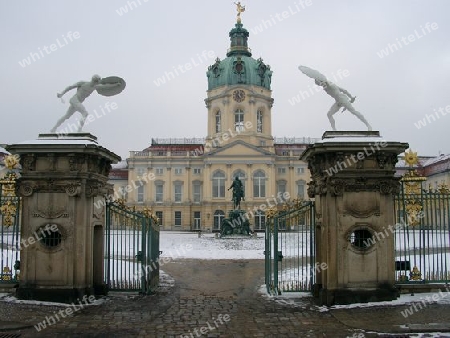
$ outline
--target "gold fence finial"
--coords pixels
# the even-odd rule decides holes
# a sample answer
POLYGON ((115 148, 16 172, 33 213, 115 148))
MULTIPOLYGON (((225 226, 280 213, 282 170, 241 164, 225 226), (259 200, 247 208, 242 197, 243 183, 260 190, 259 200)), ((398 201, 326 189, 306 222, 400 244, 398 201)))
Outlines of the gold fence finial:
POLYGON ((8 155, 4 157, 4 163, 6 167, 10 170, 12 170, 20 163, 20 159, 19 155, 15 154, 16 155, 8 155))
POLYGON ((411 167, 418 164, 419 160, 418 159, 417 152, 413 152, 410 148, 410 150, 406 152, 405 153, 404 159, 407 164, 411 167))

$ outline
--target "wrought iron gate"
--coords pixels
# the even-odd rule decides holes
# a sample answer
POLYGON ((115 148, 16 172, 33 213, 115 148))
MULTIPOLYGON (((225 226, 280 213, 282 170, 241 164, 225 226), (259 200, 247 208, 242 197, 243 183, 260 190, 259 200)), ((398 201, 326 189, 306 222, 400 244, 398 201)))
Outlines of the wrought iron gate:
POLYGON ((158 219, 152 214, 151 210, 144 208, 141 212, 127 207, 123 201, 116 201, 118 202, 107 201, 106 208, 105 257, 105 283, 108 287, 108 290, 137 291, 146 294, 152 293, 159 284, 159 257, 160 253, 159 248, 159 230, 158 219))
POLYGON ((443 282, 448 283, 450 279, 450 189, 443 184, 434 188, 424 186, 426 178, 419 175, 416 170, 410 169, 401 181, 401 192, 395 199, 395 210, 397 221, 395 228, 395 255, 396 259, 395 266, 397 283, 416 283, 443 282))
POLYGON ((6 174, 0 177, 0 244, 1 252, 0 265, 1 269, 0 274, 0 284, 17 283, 19 279, 20 261, 20 228, 21 198, 15 195, 16 183, 18 175, 13 169, 19 164, 19 157, 14 155, 7 155, 4 160, 7 170, 6 174))
POLYGON ((306 291, 311 291, 315 280, 315 226, 314 201, 304 201, 294 200, 293 204, 285 206, 283 210, 270 209, 267 213, 268 222, 265 233, 265 283, 269 294, 281 294, 281 292, 306 291))

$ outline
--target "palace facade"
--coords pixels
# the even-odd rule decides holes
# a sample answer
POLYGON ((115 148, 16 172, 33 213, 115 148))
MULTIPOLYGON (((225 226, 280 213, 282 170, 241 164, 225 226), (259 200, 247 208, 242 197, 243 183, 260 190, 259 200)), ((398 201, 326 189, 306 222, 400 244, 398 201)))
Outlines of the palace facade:
MULTIPOLYGON (((272 70, 261 58, 254 59, 248 45, 248 32, 239 20, 229 33, 230 45, 224 60, 217 59, 207 70, 208 89, 205 101, 207 109, 207 129, 205 138, 180 138, 152 139, 150 145, 142 150, 130 152, 130 158, 114 166, 110 174, 110 181, 114 186, 116 198, 124 198, 127 204, 138 209, 149 208, 158 216, 162 230, 199 231, 219 231, 221 222, 232 208, 232 191, 228 190, 234 178, 239 177, 245 187, 245 200, 241 202, 241 208, 249 213, 252 230, 261 231, 265 229, 267 208, 284 204, 288 200, 297 198, 308 199, 306 189, 311 176, 306 164, 298 159, 308 145, 318 140, 310 138, 274 138, 272 134, 272 107, 274 102, 271 89, 272 70)), ((421 174, 429 177, 429 184, 435 189, 442 184, 450 185, 450 156, 420 157, 418 169, 421 174)), ((400 158, 397 167, 397 175, 405 174, 408 167, 400 158)))
POLYGON ((222 220, 232 208, 232 192, 228 189, 235 177, 239 177, 245 188, 245 201, 241 201, 241 209, 250 213, 253 230, 264 230, 266 221, 265 210, 273 206, 282 204, 289 199, 306 198, 306 189, 310 176, 306 163, 299 161, 300 153, 316 139, 304 138, 273 138, 272 133, 272 111, 273 101, 271 87, 272 70, 262 59, 254 59, 248 45, 249 32, 238 21, 229 34, 231 42, 226 57, 222 60, 218 59, 207 69, 208 89, 205 101, 207 109, 207 129, 205 138, 152 139, 151 145, 140 151, 132 151, 126 162, 114 167, 110 177, 115 186, 117 196, 124 197, 128 205, 139 208, 148 207, 159 217, 163 230, 193 230, 218 231, 222 220))

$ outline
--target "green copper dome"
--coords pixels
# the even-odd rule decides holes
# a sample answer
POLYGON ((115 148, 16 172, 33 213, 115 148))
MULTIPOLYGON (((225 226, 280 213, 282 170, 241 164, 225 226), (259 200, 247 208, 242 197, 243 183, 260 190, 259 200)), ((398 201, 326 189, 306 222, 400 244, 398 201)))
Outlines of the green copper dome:
POLYGON ((228 85, 242 84, 247 85, 255 85, 270 89, 272 71, 270 70, 270 66, 265 64, 261 58, 257 60, 251 57, 251 51, 248 47, 247 43, 249 34, 241 23, 236 23, 235 28, 232 29, 229 34, 231 42, 230 47, 227 53, 227 57, 223 60, 217 58, 215 63, 208 67, 207 75, 208 79, 208 91, 221 86, 228 85))

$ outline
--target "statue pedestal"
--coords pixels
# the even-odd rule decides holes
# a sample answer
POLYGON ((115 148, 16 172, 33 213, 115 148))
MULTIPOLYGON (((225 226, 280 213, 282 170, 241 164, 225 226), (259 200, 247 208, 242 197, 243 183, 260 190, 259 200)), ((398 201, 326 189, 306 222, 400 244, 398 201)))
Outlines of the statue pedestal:
POLYGON ((246 211, 242 210, 230 210, 227 218, 223 220, 221 225, 220 236, 221 238, 226 236, 231 237, 235 237, 250 236, 252 232, 250 228, 250 223, 246 215, 246 211))
POLYGON ((57 301, 70 303, 101 290, 103 285, 104 235, 104 195, 112 192, 112 186, 107 183, 111 164, 119 161, 120 157, 99 145, 95 137, 87 133, 61 135, 55 134, 41 134, 37 140, 23 142, 9 146, 11 153, 20 155, 22 169, 21 176, 17 183, 18 193, 23 199, 23 210, 21 222, 21 236, 20 281, 17 293, 19 298, 57 301))
POLYGON ((311 198, 315 198, 316 208, 316 263, 326 263, 327 268, 317 273, 316 278, 315 293, 321 304, 327 305, 374 301, 392 300, 397 298, 397 291, 394 286, 395 278, 394 236, 393 227, 395 223, 393 194, 399 193, 399 178, 394 177, 396 164, 398 155, 408 148, 408 143, 387 142, 376 132, 324 132, 322 140, 307 148, 300 159, 308 162, 312 178, 307 192, 311 198))

